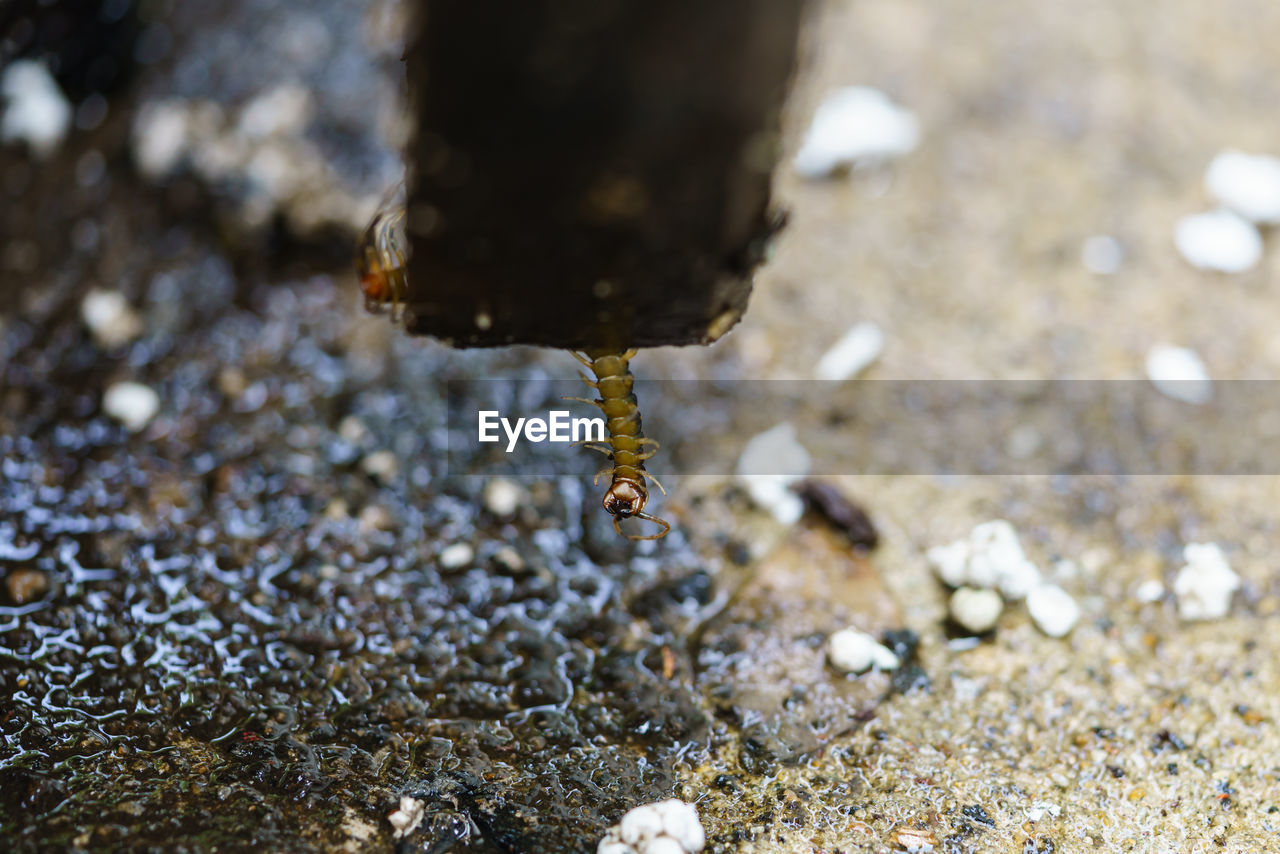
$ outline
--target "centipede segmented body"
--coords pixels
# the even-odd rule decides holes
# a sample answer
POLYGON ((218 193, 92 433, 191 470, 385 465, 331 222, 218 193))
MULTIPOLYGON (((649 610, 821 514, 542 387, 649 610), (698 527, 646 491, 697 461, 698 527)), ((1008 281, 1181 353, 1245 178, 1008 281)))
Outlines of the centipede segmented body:
POLYGON ((599 407, 607 418, 608 442, 583 442, 586 446, 606 454, 613 466, 596 475, 596 482, 605 475, 611 478, 610 486, 603 499, 603 507, 613 518, 613 525, 619 534, 633 540, 651 540, 663 538, 670 530, 670 523, 643 511, 649 497, 645 481, 650 479, 665 495, 665 490, 655 477, 645 470, 645 462, 658 451, 658 442, 643 436, 640 411, 633 389, 635 378, 629 367, 629 361, 637 354, 635 349, 624 351, 592 351, 572 354, 594 375, 594 380, 582 373, 583 380, 600 394, 599 400, 577 399, 599 407), (622 532, 620 521, 630 517, 646 520, 662 527, 660 531, 650 535, 635 535, 622 532))

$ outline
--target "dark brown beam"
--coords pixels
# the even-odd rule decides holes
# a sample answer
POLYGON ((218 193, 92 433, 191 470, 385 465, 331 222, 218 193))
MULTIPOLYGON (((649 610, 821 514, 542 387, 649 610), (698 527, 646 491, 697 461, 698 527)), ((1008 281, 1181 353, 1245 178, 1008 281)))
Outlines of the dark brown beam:
POLYGON ((779 116, 793 67, 802 0, 421 0, 406 59, 416 133, 410 145, 408 329, 461 347, 535 344, 580 349, 706 343, 724 334, 744 313, 754 270, 779 219, 770 208, 770 179, 779 148, 779 116))

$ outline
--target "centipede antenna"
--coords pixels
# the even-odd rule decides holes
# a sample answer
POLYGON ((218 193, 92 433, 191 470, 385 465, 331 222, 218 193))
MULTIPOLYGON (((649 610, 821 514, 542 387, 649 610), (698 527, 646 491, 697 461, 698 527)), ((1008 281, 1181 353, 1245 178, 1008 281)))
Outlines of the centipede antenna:
POLYGON ((637 535, 624 533, 620 526, 620 517, 614 515, 613 522, 616 532, 620 535, 632 541, 657 540, 666 536, 669 532, 671 527, 669 523, 662 519, 643 512, 632 515, 634 518, 641 519, 652 522, 661 526, 662 530, 654 534, 648 535, 637 535))

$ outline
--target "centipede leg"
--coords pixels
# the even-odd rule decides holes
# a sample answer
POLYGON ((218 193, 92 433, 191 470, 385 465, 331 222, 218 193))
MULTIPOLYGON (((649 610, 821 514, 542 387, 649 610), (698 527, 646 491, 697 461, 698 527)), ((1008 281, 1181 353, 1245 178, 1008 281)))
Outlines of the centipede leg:
POLYGON ((563 396, 561 400, 579 402, 589 404, 598 407, 603 411, 604 405, 601 401, 569 396, 563 396))
POLYGON ((594 367, 593 361, 583 354, 576 351, 570 350, 571 355, 590 370, 594 367))
POLYGON ((649 472, 642 469, 641 473, 646 479, 650 481, 666 496, 666 491, 659 480, 649 472))
POLYGON ((608 456, 612 456, 614 452, 611 446, 603 443, 591 442, 584 440, 572 443, 572 445, 580 445, 589 449, 601 452, 608 456))

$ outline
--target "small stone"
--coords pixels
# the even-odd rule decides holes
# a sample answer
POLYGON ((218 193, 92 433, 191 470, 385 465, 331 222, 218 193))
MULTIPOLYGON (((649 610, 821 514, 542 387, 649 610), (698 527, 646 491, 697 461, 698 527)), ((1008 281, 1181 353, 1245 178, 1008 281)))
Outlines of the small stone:
POLYGON ((350 508, 348 503, 345 499, 339 498, 335 498, 326 505, 324 512, 325 517, 332 520, 342 520, 350 517, 350 508))
POLYGON ((896 105, 884 93, 869 87, 856 86, 834 90, 819 105, 793 164, 795 171, 803 177, 813 179, 826 177, 836 170, 866 162, 875 162, 905 155, 916 147, 920 135, 918 121, 911 112, 896 105))
POLYGON ((994 628, 1004 608, 1004 603, 1000 595, 995 590, 961 587, 952 594, 949 605, 950 612, 954 620, 964 628, 976 634, 983 634, 994 628))
POLYGON ((469 544, 462 542, 447 545, 439 554, 439 564, 446 569, 457 569, 470 564, 474 556, 474 551, 469 544))
POLYGON ((778 521, 786 525, 794 524, 802 517, 804 510, 803 500, 790 490, 790 486, 808 473, 811 463, 809 453, 798 440, 794 426, 785 422, 749 439, 741 452, 737 465, 737 476, 745 485, 754 503, 773 514, 778 521))
POLYGON ((366 455, 361 462, 361 467, 364 472, 384 483, 393 479, 399 471, 399 464, 398 459, 394 453, 388 450, 382 450, 366 455))
POLYGON ((1178 250, 1189 263, 1200 269, 1230 273, 1241 273, 1253 268, 1260 260, 1263 248, 1261 236, 1253 224, 1229 210, 1219 210, 1205 213, 1185 216, 1178 221, 1175 231, 1175 244, 1178 250))
POLYGON ((1149 378, 1159 391, 1167 397, 1195 405, 1207 403, 1212 397, 1212 384, 1203 361, 1195 351, 1187 348, 1164 345, 1152 347, 1146 358, 1146 370, 1149 378))
POLYGON ((1135 591, 1135 598, 1140 602, 1146 604, 1157 602, 1163 598, 1166 592, 1165 586, 1161 580, 1157 579, 1148 579, 1140 584, 1135 591))
POLYGON ((1043 581, 1039 568, 1025 557, 1016 531, 1008 521, 998 519, 975 526, 968 538, 946 546, 930 548, 926 556, 941 579, 951 587, 967 586, 998 589, 1006 601, 1019 600, 1043 581))
POLYGON ((238 399, 246 390, 248 386, 248 380, 243 371, 234 367, 224 367, 219 371, 217 380, 219 389, 224 395, 231 399, 238 399))
POLYGON ((106 414, 118 421, 132 432, 138 432, 147 426, 159 411, 160 399, 157 393, 149 387, 139 383, 126 381, 114 384, 107 389, 103 398, 103 408, 106 414))
POLYGON ((362 509, 359 516, 359 526, 364 532, 379 531, 389 531, 395 529, 395 519, 388 509, 378 504, 371 504, 362 509))
POLYGON ((485 487, 483 493, 484 504, 490 513, 499 518, 508 518, 514 515, 520 506, 523 496, 523 490, 515 483, 506 479, 499 478, 491 481, 485 487))
POLYGON ((1043 633, 1051 637, 1060 638, 1068 634, 1075 626, 1081 615, 1080 608, 1074 599, 1058 586, 1046 584, 1038 587, 1028 593, 1026 598, 1028 610, 1033 620, 1043 633))
POLYGON ((910 854, 925 854, 932 852, 938 841, 935 835, 928 830, 913 828, 899 829, 895 834, 895 843, 910 854))
POLYGON ((343 418, 338 427, 338 435, 341 440, 357 446, 368 438, 369 432, 362 420, 358 416, 350 415, 343 418))
POLYGON ((597 854, 695 854, 705 847, 705 834, 695 806, 675 798, 637 807, 627 812, 618 824, 611 828, 597 846, 597 854))
POLYGON ((526 566, 525 560, 521 556, 519 552, 513 547, 509 545, 504 545, 495 552, 493 559, 496 564, 510 572, 517 573, 523 571, 526 566))
POLYGON ((884 347, 884 334, 876 324, 869 322, 863 322, 854 326, 827 351, 818 361, 815 372, 818 379, 828 381, 843 381, 855 377, 867 368, 878 358, 884 347))
POLYGON ((238 131, 251 139, 260 139, 271 136, 286 136, 298 134, 305 128, 311 117, 313 110, 311 93, 297 84, 287 83, 276 86, 257 95, 245 105, 238 122, 238 131))
POLYGON ((46 66, 38 60, 20 59, 8 63, 0 77, 0 94, 8 104, 0 120, 0 142, 25 141, 37 159, 45 159, 58 148, 70 128, 73 112, 70 104, 46 66))
POLYGON ((37 600, 49 590, 49 582, 47 577, 44 573, 37 570, 24 568, 11 571, 5 578, 5 584, 9 599, 15 605, 21 606, 37 600))
POLYGON ((1252 155, 1236 150, 1225 150, 1214 157, 1206 171, 1205 182, 1208 192, 1226 207, 1255 223, 1273 224, 1280 223, 1280 158, 1261 155, 1252 155))
POLYGON ((836 669, 850 673, 862 673, 874 667, 880 670, 895 670, 900 664, 898 657, 890 650, 879 643, 870 635, 850 628, 837 631, 828 638, 827 649, 828 660, 836 669))
POLYGON ((1184 558, 1186 562, 1175 578, 1174 591, 1178 601, 1179 614, 1185 621, 1220 619, 1229 613, 1232 597, 1242 584, 1239 576, 1230 568, 1220 547, 1214 543, 1197 544, 1193 543, 1184 547, 1184 558))
POLYGON ((1083 264, 1088 271, 1096 275, 1112 275, 1119 271, 1124 259, 1124 251, 1122 246, 1115 238, 1108 235, 1095 235, 1090 237, 1084 242, 1081 252, 1081 259, 1083 264))
POLYGON ((191 126, 191 116, 186 102, 176 98, 146 103, 140 109, 135 119, 132 134, 132 149, 134 161, 142 173, 153 180, 167 176, 177 169, 189 146, 191 126))
POLYGON ((141 318, 121 292, 93 289, 86 294, 81 304, 81 317, 96 342, 104 348, 114 348, 131 342, 142 334, 144 327, 141 318))
POLYGON ((401 839, 414 831, 422 821, 425 814, 424 802, 418 799, 406 796, 401 798, 397 809, 388 815, 388 820, 394 830, 394 838, 401 839))

